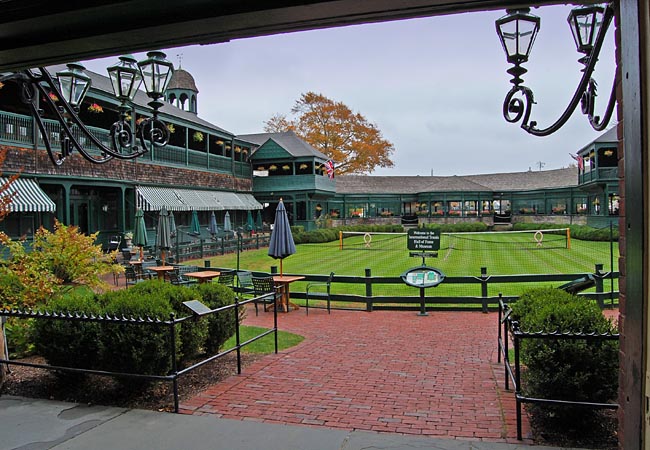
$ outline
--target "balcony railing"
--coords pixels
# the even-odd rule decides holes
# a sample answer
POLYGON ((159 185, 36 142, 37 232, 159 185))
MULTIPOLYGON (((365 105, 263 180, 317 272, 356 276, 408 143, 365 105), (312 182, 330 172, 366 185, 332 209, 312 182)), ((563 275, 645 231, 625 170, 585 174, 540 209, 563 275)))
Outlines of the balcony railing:
POLYGON ((603 181, 601 182, 610 181, 618 181, 618 169, 615 167, 606 167, 604 168, 600 168, 593 170, 584 173, 579 176, 579 184, 584 184, 592 182, 603 181))
MULTIPOLYGON (((249 178, 252 174, 252 170, 249 164, 238 162, 234 162, 229 158, 174 146, 168 145, 161 148, 156 148, 138 160, 138 162, 151 162, 159 164, 182 166, 186 168, 212 172, 231 173, 235 176, 249 178)), ((32 147, 34 143, 34 123, 31 117, 8 112, 0 111, 0 142, 7 144, 32 147)), ((49 136, 54 148, 58 148, 60 125, 56 121, 44 119, 46 132, 49 136)), ((101 151, 91 141, 86 139, 78 128, 73 128, 73 134, 90 154, 99 155, 101 151)), ((110 131, 103 129, 88 126, 89 131, 100 141, 107 146, 111 145, 110 131)), ((38 137, 38 146, 44 149, 44 142, 39 132, 38 137)))

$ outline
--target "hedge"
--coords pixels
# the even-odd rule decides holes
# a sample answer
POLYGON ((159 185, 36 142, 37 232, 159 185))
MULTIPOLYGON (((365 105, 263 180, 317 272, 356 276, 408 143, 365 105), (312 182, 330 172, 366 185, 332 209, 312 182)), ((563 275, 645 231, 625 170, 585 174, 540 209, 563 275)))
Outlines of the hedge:
MULTIPOLYGON (((618 341, 613 340, 533 339, 523 339, 521 349, 521 361, 525 368, 522 374, 522 390, 528 397, 603 403, 616 400, 618 384, 618 341)), ((616 325, 604 316, 595 302, 552 288, 527 290, 513 306, 513 320, 518 320, 524 332, 617 333, 616 325)), ((593 420, 598 411, 584 408, 565 406, 536 406, 530 409, 544 419, 552 419, 552 423, 561 427, 578 428, 593 420)))

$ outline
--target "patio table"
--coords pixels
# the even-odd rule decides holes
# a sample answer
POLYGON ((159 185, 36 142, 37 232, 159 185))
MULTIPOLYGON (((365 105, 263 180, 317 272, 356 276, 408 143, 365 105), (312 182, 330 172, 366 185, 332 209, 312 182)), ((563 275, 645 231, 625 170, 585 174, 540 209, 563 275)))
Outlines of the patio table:
POLYGON ((289 312, 289 308, 299 309, 299 306, 291 302, 290 301, 290 292, 289 287, 290 283, 297 281, 303 280, 306 278, 303 276, 293 276, 277 275, 273 275, 273 279, 276 286, 280 286, 282 291, 281 304, 282 311, 289 312))
POLYGON ((214 278, 218 277, 221 273, 218 271, 199 271, 195 272, 191 272, 182 274, 187 277, 191 277, 197 279, 199 283, 204 283, 208 282, 214 278))
POLYGON ((147 271, 148 270, 155 272, 156 272, 159 280, 164 280, 164 276, 166 272, 169 272, 174 270, 175 268, 172 266, 153 266, 151 267, 147 267, 147 271))

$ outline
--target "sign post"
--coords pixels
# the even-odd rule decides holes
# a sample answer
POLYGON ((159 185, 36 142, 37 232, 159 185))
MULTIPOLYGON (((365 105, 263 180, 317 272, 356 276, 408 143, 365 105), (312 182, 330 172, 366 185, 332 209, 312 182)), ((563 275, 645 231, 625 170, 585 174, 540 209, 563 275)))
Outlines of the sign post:
POLYGON ((444 273, 438 269, 426 266, 426 257, 437 257, 440 246, 440 234, 439 230, 412 229, 408 231, 408 237, 407 244, 408 250, 413 250, 408 254, 412 257, 422 257, 422 265, 407 270, 401 276, 402 280, 409 286, 418 287, 420 290, 420 311, 418 315, 423 316, 427 316, 425 301, 425 288, 434 287, 441 283, 445 277, 444 273))

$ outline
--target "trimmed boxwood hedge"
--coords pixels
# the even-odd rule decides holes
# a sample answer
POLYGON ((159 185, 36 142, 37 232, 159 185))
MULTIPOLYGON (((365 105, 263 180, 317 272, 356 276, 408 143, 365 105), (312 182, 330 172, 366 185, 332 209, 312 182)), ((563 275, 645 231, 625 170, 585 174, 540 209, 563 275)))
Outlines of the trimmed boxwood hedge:
MULTIPOLYGON (((53 320, 33 320, 33 332, 32 337, 34 341, 36 353, 44 357, 50 365, 66 367, 73 367, 85 369, 97 368, 103 348, 100 337, 101 333, 100 324, 96 322, 53 320)), ((61 298, 51 301, 48 305, 47 311, 68 312, 72 313, 83 310, 87 314, 98 314, 102 311, 100 306, 92 296, 85 296, 71 295, 65 298, 61 298)))
MULTIPOLYGON (((588 341, 579 339, 523 339, 521 347, 521 361, 525 368, 522 374, 522 388, 525 395, 529 397, 603 403, 616 400, 618 384, 618 355, 619 343, 615 340, 588 341)), ((513 320, 519 321, 522 331, 532 332, 617 333, 617 327, 611 320, 607 319, 594 301, 572 295, 558 289, 544 288, 526 291, 513 306, 513 320)), ((601 411, 584 408, 567 406, 535 406, 528 408, 544 420, 551 419, 549 423, 564 428, 580 428, 593 420, 601 411)))
MULTIPOLYGON (((70 367, 105 370, 130 373, 157 375, 167 374, 172 368, 169 325, 131 324, 54 320, 36 320, 34 337, 37 352, 45 357, 49 364, 70 367)), ((51 312, 69 312, 120 317, 151 318, 168 322, 172 313, 178 318, 192 315, 191 311, 182 303, 191 300, 199 300, 213 309, 235 303, 234 293, 227 287, 214 283, 201 284, 193 287, 177 286, 155 280, 137 284, 129 289, 113 291, 100 295, 70 296, 50 302, 45 309, 51 312)), ((235 331, 235 314, 226 312, 187 320, 176 326, 175 350, 179 367, 187 365, 192 359, 205 352, 212 354, 217 352, 220 347, 235 331)))

